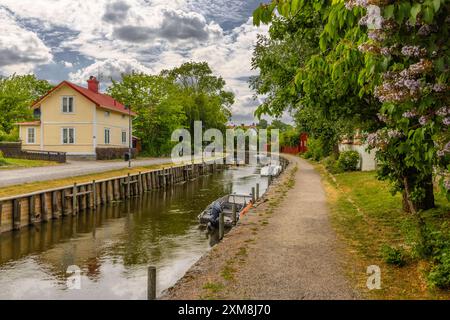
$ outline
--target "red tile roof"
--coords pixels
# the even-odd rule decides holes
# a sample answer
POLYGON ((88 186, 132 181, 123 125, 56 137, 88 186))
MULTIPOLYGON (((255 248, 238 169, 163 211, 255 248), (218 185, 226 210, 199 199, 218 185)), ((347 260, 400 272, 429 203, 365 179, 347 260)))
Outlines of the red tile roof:
MULTIPOLYGON (((32 107, 36 107, 40 102, 53 92, 63 86, 66 85, 72 88, 97 105, 98 107, 125 114, 129 113, 128 109, 126 109, 124 105, 112 98, 112 97, 105 94, 97 93, 88 89, 74 84, 68 81, 63 81, 34 103, 33 103, 32 107)), ((131 115, 135 116, 136 114, 135 112, 131 112, 131 115)))

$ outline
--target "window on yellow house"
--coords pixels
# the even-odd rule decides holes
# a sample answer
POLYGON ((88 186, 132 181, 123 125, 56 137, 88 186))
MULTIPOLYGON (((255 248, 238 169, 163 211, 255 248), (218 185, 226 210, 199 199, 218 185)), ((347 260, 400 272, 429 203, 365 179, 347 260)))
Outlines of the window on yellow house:
POLYGON ((63 97, 62 100, 62 112, 65 113, 73 113, 74 111, 74 98, 72 97, 63 97))
POLYGON ((123 130, 122 133, 122 144, 126 145, 127 143, 127 131, 123 130))
POLYGON ((27 131, 27 144, 34 144, 35 142, 36 136, 35 131, 36 133, 35 128, 28 128, 27 131))
POLYGON ((62 131, 62 143, 65 144, 74 144, 75 142, 75 129, 73 128, 63 128, 62 131))
POLYGON ((110 144, 110 140, 111 136, 110 134, 110 130, 109 128, 105 128, 105 144, 110 144))

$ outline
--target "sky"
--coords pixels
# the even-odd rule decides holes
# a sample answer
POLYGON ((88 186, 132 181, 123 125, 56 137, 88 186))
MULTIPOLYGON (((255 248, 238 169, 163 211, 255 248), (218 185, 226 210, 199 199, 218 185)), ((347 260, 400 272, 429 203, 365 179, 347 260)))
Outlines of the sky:
POLYGON ((234 123, 250 123, 255 121, 253 114, 260 101, 254 99, 254 94, 248 86, 248 78, 258 73, 250 68, 253 48, 258 33, 267 34, 267 26, 253 27, 251 14, 262 0, 57 0, 0 0, 0 75, 7 76, 14 73, 21 74, 35 73, 39 78, 48 80, 55 84, 63 80, 68 80, 84 86, 90 75, 101 75, 102 89, 106 88, 111 78, 119 80, 122 73, 138 72, 155 73, 178 66, 187 61, 207 61, 214 73, 223 77, 229 89, 236 95, 236 101, 232 109, 234 123))

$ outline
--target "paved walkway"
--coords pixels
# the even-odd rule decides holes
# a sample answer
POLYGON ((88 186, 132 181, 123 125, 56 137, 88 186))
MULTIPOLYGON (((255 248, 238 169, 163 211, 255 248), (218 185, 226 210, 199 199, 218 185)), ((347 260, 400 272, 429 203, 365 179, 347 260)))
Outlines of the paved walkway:
POLYGON ((163 299, 194 299, 211 295, 219 299, 337 299, 353 299, 357 296, 350 287, 338 261, 335 235, 330 225, 326 197, 319 174, 305 161, 296 157, 288 156, 291 160, 291 173, 284 174, 278 186, 266 195, 266 201, 250 212, 239 227, 232 230, 219 245, 193 267, 191 271, 173 288, 167 292, 163 299), (270 202, 281 195, 276 193, 276 189, 287 191, 284 200, 273 209, 273 213, 268 216, 267 211, 271 209, 270 202), (294 176, 295 184, 292 188, 282 187, 293 174, 292 167, 296 165, 298 169, 294 176), (212 283, 221 283, 214 292, 204 289, 210 287, 212 283))
MULTIPOLYGON (((128 167, 128 162, 120 161, 116 162, 102 161, 70 161, 66 164, 55 166, 18 169, 10 170, 0 170, 0 187, 8 186, 32 182, 58 179, 96 173, 122 169, 128 167)), ((171 158, 154 158, 156 159, 135 160, 131 163, 133 167, 140 166, 146 166, 171 162, 171 158)))

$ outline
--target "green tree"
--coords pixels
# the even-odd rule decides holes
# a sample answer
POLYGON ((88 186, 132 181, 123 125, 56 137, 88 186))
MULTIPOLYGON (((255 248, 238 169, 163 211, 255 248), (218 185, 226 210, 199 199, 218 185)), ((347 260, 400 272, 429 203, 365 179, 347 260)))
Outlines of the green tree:
MULTIPOLYGON (((261 6, 254 14, 255 24, 262 18, 272 22, 269 31, 269 37, 260 37, 254 52, 253 67, 260 70, 260 74, 251 80, 251 84, 257 93, 266 97, 265 101, 257 110, 256 115, 267 114, 279 116, 286 110, 290 111, 296 121, 297 127, 322 143, 324 156, 332 152, 338 153, 338 143, 341 135, 356 129, 371 130, 378 127, 376 114, 380 105, 375 98, 367 94, 360 96, 357 74, 364 64, 363 55, 357 50, 350 49, 342 43, 321 43, 321 38, 326 31, 326 23, 329 12, 325 1, 300 1, 294 15, 267 17, 267 13, 275 8, 275 3, 261 6)), ((350 41, 359 34, 352 31, 350 41)))
POLYGON ((225 81, 220 77, 215 76, 209 66, 206 62, 189 62, 183 64, 179 67, 169 70, 162 71, 161 75, 169 79, 181 89, 181 94, 191 99, 185 101, 184 110, 187 117, 188 126, 193 133, 194 121, 202 121, 205 129, 214 128, 225 130, 225 126, 231 115, 230 108, 234 101, 234 93, 225 90, 225 81))
POLYGON ((4 78, 0 78, 0 134, 10 134, 14 127, 14 123, 27 120, 31 120, 33 117, 32 111, 30 107, 33 101, 34 101, 49 91, 53 87, 47 81, 38 79, 33 75, 25 75, 21 76, 14 75, 4 78))
POLYGON ((448 20, 449 2, 442 0, 409 1, 330 1, 278 0, 260 6, 254 13, 254 21, 257 25, 261 22, 267 23, 275 19, 275 8, 285 20, 293 20, 312 9, 318 12, 324 27, 317 44, 321 49, 319 54, 311 56, 303 67, 298 68, 295 78, 296 91, 301 95, 301 103, 309 102, 326 114, 330 111, 341 118, 354 117, 369 130, 378 132, 369 137, 368 142, 378 150, 377 155, 380 165, 379 177, 392 181, 393 190, 403 192, 405 209, 414 213, 434 206, 432 175, 434 168, 440 168, 442 189, 450 199, 449 154, 448 63, 448 20))
POLYGON ((173 144, 171 141, 171 133, 176 129, 184 126, 186 119, 183 109, 186 97, 181 96, 179 88, 169 79, 158 75, 148 75, 140 73, 131 73, 133 74, 123 75, 121 81, 113 81, 112 85, 108 88, 108 93, 116 99, 126 105, 131 107, 133 111, 138 114, 133 123, 134 134, 141 139, 144 152, 156 156, 169 154, 173 144))

